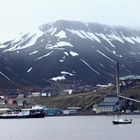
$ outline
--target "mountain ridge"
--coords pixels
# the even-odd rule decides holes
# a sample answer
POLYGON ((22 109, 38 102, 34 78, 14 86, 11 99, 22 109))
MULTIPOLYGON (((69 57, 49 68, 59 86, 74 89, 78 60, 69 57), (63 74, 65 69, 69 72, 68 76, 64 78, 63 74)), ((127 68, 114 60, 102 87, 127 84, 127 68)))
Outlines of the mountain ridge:
POLYGON ((140 31, 126 28, 122 27, 115 27, 94 23, 87 23, 72 21, 58 20, 58 21, 49 23, 44 25, 40 26, 38 31, 32 33, 22 34, 17 38, 0 44, 0 56, 1 60, 0 62, 1 66, 0 71, 0 81, 1 87, 5 86, 5 83, 16 83, 25 86, 35 86, 44 87, 48 85, 49 81, 56 81, 60 80, 64 82, 76 80, 77 81, 83 81, 94 85, 99 84, 105 84, 109 82, 114 82, 115 78, 115 68, 116 62, 120 62, 120 74, 123 76, 131 74, 139 74, 140 49, 140 31))

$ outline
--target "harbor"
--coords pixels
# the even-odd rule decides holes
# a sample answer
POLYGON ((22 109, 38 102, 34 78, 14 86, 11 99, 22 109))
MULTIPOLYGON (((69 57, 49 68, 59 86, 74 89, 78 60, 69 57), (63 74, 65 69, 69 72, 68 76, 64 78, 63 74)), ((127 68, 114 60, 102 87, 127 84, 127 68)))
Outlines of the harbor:
POLYGON ((124 116, 127 117, 133 118, 133 122, 132 124, 124 125, 114 125, 112 124, 112 120, 114 120, 114 116, 105 116, 101 115, 103 116, 72 116, 64 117, 66 116, 58 117, 48 117, 37 119, 24 119, 4 120, 0 120, 0 133, 1 137, 0 140, 9 140, 7 139, 16 140, 46 140, 46 139, 53 140, 72 140, 70 139, 77 140, 84 140, 88 138, 88 140, 94 140, 92 139, 99 140, 125 140, 123 139, 132 140, 134 139, 139 140, 140 138, 139 132, 140 126, 140 119, 138 115, 124 116))

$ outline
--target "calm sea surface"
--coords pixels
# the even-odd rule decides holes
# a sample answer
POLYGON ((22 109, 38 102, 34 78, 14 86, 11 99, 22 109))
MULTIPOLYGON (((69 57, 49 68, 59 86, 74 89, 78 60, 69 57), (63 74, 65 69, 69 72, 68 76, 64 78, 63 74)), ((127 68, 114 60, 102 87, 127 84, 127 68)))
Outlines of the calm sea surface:
POLYGON ((136 115, 134 116, 128 116, 128 117, 133 119, 133 123, 132 124, 122 125, 113 125, 112 123, 113 118, 114 120, 114 116, 82 116, 60 117, 47 117, 43 119, 22 119, 0 120, 0 140, 140 140, 140 115, 136 115))

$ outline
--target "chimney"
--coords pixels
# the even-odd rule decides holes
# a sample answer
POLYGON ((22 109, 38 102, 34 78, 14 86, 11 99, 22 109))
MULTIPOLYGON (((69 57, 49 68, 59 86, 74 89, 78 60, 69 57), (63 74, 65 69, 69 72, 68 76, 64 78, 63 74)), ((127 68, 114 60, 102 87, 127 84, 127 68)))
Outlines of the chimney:
POLYGON ((116 90, 118 96, 120 93, 120 88, 119 75, 119 62, 117 62, 116 67, 116 90))

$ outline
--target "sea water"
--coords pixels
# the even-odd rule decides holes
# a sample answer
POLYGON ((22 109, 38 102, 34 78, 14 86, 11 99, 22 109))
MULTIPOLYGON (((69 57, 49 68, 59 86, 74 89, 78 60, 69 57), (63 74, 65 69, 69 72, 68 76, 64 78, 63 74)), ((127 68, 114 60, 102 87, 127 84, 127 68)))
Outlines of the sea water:
POLYGON ((132 124, 122 125, 114 125, 112 124, 112 120, 114 120, 114 116, 79 116, 53 117, 49 117, 37 119, 8 119, 6 120, 0 119, 0 140, 139 140, 140 138, 139 129, 140 131, 140 116, 138 115, 134 115, 130 116, 124 116, 128 118, 132 118, 133 120, 132 124))

